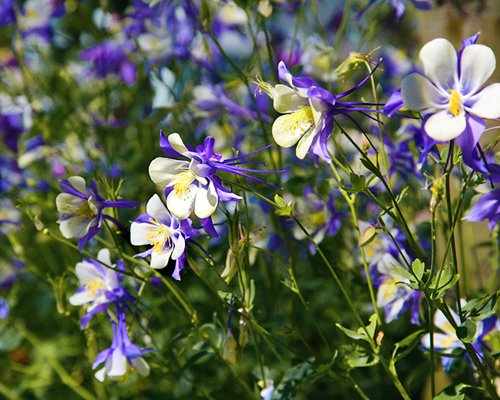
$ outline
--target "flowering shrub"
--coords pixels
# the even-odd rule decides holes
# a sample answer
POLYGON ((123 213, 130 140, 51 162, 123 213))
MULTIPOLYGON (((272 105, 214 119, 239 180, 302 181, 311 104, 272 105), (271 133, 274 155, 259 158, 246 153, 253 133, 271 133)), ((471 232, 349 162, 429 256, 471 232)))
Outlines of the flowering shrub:
POLYGON ((500 119, 500 83, 493 82, 497 57, 479 33, 469 32, 458 51, 448 38, 435 38, 420 48, 410 34, 416 17, 437 5, 427 0, 356 1, 184 0, 77 1, 73 0, 6 0, 0 3, 0 316, 1 398, 27 398, 318 399, 323 398, 402 399, 497 398, 500 339, 497 310, 500 215, 500 169, 496 120, 500 119))

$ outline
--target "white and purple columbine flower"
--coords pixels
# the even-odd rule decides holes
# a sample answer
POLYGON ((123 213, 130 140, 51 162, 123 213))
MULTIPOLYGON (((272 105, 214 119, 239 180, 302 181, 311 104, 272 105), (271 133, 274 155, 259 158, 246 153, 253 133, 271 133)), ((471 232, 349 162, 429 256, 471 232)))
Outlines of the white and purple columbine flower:
POLYGON ((155 194, 148 202, 146 207, 147 213, 140 215, 131 225, 131 243, 138 246, 143 245, 151 245, 152 248, 135 256, 144 257, 151 256, 150 267, 156 269, 160 269, 166 267, 170 260, 175 261, 175 267, 172 275, 175 279, 180 280, 180 272, 184 266, 186 245, 186 241, 194 237, 198 236, 198 232, 192 228, 190 219, 187 219, 179 221, 176 217, 172 216, 161 201, 159 196, 155 194))
POLYGON ((278 71, 280 79, 289 85, 278 84, 273 87, 267 84, 262 84, 267 93, 273 98, 273 105, 276 111, 283 114, 274 121, 272 128, 272 134, 274 139, 279 146, 286 148, 296 145, 296 156, 302 160, 308 153, 314 157, 319 157, 328 162, 330 161, 327 143, 331 135, 336 115, 345 115, 352 121, 349 113, 358 111, 365 112, 377 111, 366 107, 374 104, 358 102, 344 102, 338 101, 353 92, 366 82, 369 76, 365 78, 353 88, 336 96, 318 85, 315 81, 308 77, 294 77, 287 68, 284 62, 280 61, 278 71))
POLYGON ((96 184, 94 180, 90 180, 90 187, 87 187, 84 179, 78 176, 74 176, 60 181, 60 187, 63 192, 56 197, 56 205, 57 209, 60 214, 59 223, 60 230, 63 236, 68 239, 75 237, 79 238, 78 246, 81 250, 100 230, 104 221, 107 220, 120 227, 122 226, 116 219, 104 213, 105 208, 132 208, 138 205, 138 202, 105 200, 99 195, 96 184))
POLYGON ((95 373, 95 377, 100 381, 103 382, 106 376, 113 378, 125 376, 129 372, 130 367, 137 371, 141 376, 145 376, 149 375, 150 369, 148 364, 142 357, 143 354, 151 351, 151 349, 142 349, 132 343, 127 331, 125 310, 121 307, 117 305, 116 310, 117 318, 117 322, 110 318, 113 328, 113 337, 111 347, 99 353, 96 357, 93 364, 93 369, 95 369, 104 363, 104 366, 95 373))
POLYGON ((423 74, 415 72, 410 74, 403 79, 401 94, 404 103, 408 108, 421 111, 424 116, 423 127, 425 133, 437 142, 445 142, 453 140, 462 148, 464 162, 473 168, 483 171, 484 167, 480 165, 476 147, 485 128, 484 119, 491 119, 500 118, 500 83, 495 83, 482 88, 495 69, 496 64, 495 55, 489 47, 476 43, 478 34, 464 41, 461 51, 457 54, 453 46, 448 40, 441 38, 435 39, 427 43, 420 51, 420 57, 424 70, 423 74))
MULTIPOLYGON (((447 373, 451 369, 453 362, 458 356, 457 349, 463 349, 465 353, 465 345, 457 336, 456 331, 442 312, 438 310, 434 316, 434 326, 440 331, 433 333, 434 349, 440 352, 442 356, 441 362, 447 373)), ((495 315, 481 321, 476 321, 476 332, 473 340, 471 343, 480 358, 483 358, 483 352, 486 345, 483 340, 487 334, 494 330, 498 330, 498 319, 495 315)), ((421 341, 422 347, 428 350, 431 348, 430 343, 430 334, 425 334, 421 341)), ((460 317, 451 309, 450 313, 457 325, 460 325, 460 317)), ((462 299, 462 306, 466 306, 466 302, 462 299)), ((465 355, 469 361, 468 355, 465 355)))
POLYGON ((224 160, 222 156, 214 153, 215 140, 210 137, 206 138, 203 145, 199 145, 194 149, 186 146, 178 133, 170 134, 167 139, 161 131, 160 140, 160 146, 168 158, 159 157, 154 159, 149 166, 149 173, 153 182, 159 186, 165 188, 165 195, 168 209, 178 220, 185 220, 193 213, 199 218, 208 234, 216 236, 211 217, 220 202, 236 201, 242 198, 233 193, 222 185, 218 172, 225 172, 246 177, 262 183, 263 181, 247 174, 249 173, 272 172, 276 171, 246 169, 238 166, 238 164, 244 163, 243 159, 267 148, 261 149, 251 153, 233 158, 224 160))
POLYGON ((125 266, 121 260, 118 260, 116 265, 111 263, 110 252, 108 249, 101 249, 97 255, 97 260, 88 258, 76 264, 75 271, 81 285, 74 294, 69 299, 70 304, 77 306, 88 304, 87 313, 81 320, 81 325, 84 329, 90 320, 94 315, 107 309, 110 303, 116 302, 133 298, 120 284, 121 274, 115 270, 116 268, 124 270, 125 266))

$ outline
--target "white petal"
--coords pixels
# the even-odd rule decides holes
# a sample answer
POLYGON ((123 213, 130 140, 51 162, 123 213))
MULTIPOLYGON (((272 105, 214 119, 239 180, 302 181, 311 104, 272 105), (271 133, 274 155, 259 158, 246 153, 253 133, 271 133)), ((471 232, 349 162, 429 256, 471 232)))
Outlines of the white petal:
POLYGON ((147 204, 146 209, 147 213, 157 221, 160 221, 170 217, 168 211, 158 195, 154 194, 150 199, 147 204))
POLYGON ((107 376, 122 376, 126 374, 127 368, 127 359, 120 349, 115 349, 112 354, 111 365, 108 367, 109 358, 106 364, 106 368, 108 369, 107 376))
POLYGON ((174 150, 181 154, 189 152, 187 148, 184 144, 179 134, 177 133, 172 133, 167 138, 170 144, 174 150))
POLYGON ((496 118, 500 118, 500 83, 495 83, 488 86, 472 97, 467 100, 466 105, 469 111, 473 114, 479 117, 491 119, 496 118))
POLYGON ((311 146, 312 142, 318 133, 321 125, 317 125, 314 129, 311 129, 304 134, 298 143, 297 147, 296 148, 296 155, 299 159, 303 159, 305 157, 311 146))
POLYGON ((394 301, 389 309, 389 311, 386 315, 386 322, 391 322, 396 318, 398 314, 401 310, 402 309, 406 299, 405 297, 401 297, 403 298, 399 298, 394 301))
POLYGON ((134 222, 131 224, 130 233, 131 243, 136 246, 145 245, 152 243, 145 238, 155 227, 154 225, 147 223, 140 223, 134 222))
POLYGON ((291 147, 297 143, 304 133, 311 129, 312 131, 312 123, 305 125, 299 129, 291 131, 289 122, 291 117, 290 114, 286 114, 279 117, 274 121, 272 128, 272 134, 274 139, 278 145, 284 148, 288 148, 291 147))
POLYGON ((148 376, 150 372, 150 368, 146 361, 141 357, 137 357, 130 360, 130 361, 134 369, 142 376, 148 376))
POLYGON ((170 183, 174 175, 180 172, 182 167, 187 168, 189 164, 185 161, 166 158, 160 157, 153 159, 149 166, 149 174, 152 181, 157 185, 164 188, 170 183))
POLYGON ((86 184, 85 179, 79 176, 72 176, 68 178, 68 180, 73 187, 78 190, 84 193, 86 192, 86 184))
POLYGON ((166 252, 158 253, 154 251, 151 254, 151 260, 150 264, 151 268, 156 269, 160 269, 164 268, 168 264, 172 251, 172 249, 168 249, 166 252))
POLYGON ((425 77, 417 73, 413 73, 408 75, 403 79, 402 84, 401 95, 404 103, 409 109, 420 110, 440 108, 440 104, 446 103, 446 96, 425 77))
POLYGON ((83 285, 89 282, 94 279, 102 279, 101 275, 94 265, 86 261, 82 261, 77 263, 75 267, 75 272, 79 280, 83 285))
POLYGON ((176 240, 173 251, 171 256, 173 260, 176 260, 184 253, 185 249, 185 240, 183 236, 179 236, 176 240))
POLYGON ((89 221, 81 221, 77 218, 71 218, 61 221, 59 227, 62 235, 67 239, 83 236, 88 230, 89 221))
POLYGON ((90 302, 94 300, 95 297, 91 295, 92 294, 88 291, 86 290, 81 292, 73 294, 68 300, 71 305, 77 306, 85 304, 90 302))
POLYGON ((186 196, 178 197, 174 190, 171 191, 167 197, 167 206, 169 211, 176 217, 181 220, 186 219, 190 216, 194 208, 194 204, 196 195, 198 191, 198 186, 194 185, 189 185, 189 191, 186 196))
POLYGON ((479 89, 488 79, 494 72, 496 65, 496 61, 494 53, 489 47, 479 44, 474 44, 466 47, 463 52, 461 58, 461 72, 460 81, 461 93, 464 95, 476 93, 479 89))
POLYGON ((282 113, 288 113, 292 112, 296 110, 301 106, 305 106, 308 104, 308 100, 298 95, 296 91, 288 86, 281 84, 277 84, 274 88, 275 90, 273 100, 273 106, 277 112, 282 113))
POLYGON ((81 208, 86 206, 87 200, 85 200, 67 193, 59 193, 56 198, 56 207, 59 213, 64 214, 70 214, 79 211, 81 208))
POLYGON ((214 186, 211 180, 207 188, 200 187, 195 201, 195 215, 199 218, 206 218, 211 216, 215 211, 217 207, 219 199, 214 186))
POLYGON ((97 260, 103 264, 107 266, 111 266, 112 265, 111 260, 110 253, 109 249, 105 248, 104 248, 100 250, 97 255, 97 260))
POLYGON ((420 52, 420 58, 422 61, 424 67, 425 75, 430 78, 431 81, 441 88, 445 90, 456 88, 458 83, 457 56, 456 52, 453 46, 448 40, 441 38, 437 38, 424 45, 420 52))
POLYGON ((100 382, 104 382, 105 376, 105 367, 103 367, 95 373, 95 375, 96 379, 100 381, 100 382))
POLYGON ((454 139, 464 132, 466 125, 465 115, 463 112, 457 116, 452 115, 448 110, 443 110, 429 117, 424 126, 424 130, 428 136, 435 140, 444 142, 454 139))

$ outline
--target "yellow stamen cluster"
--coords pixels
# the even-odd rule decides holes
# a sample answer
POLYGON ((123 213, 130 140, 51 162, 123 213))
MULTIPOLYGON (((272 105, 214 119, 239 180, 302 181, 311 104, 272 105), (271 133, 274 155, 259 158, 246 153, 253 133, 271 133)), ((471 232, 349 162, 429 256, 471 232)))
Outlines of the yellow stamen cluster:
POLYGON ((105 288, 105 285, 102 279, 98 278, 93 278, 95 279, 91 279, 85 286, 85 289, 89 292, 90 292, 92 296, 95 296, 97 292, 101 289, 105 288))
POLYGON ((153 248, 153 252, 158 254, 162 253, 166 242, 170 248, 171 244, 170 236, 171 238, 171 233, 168 227, 158 222, 153 219, 149 219, 150 223, 157 227, 153 229, 146 235, 146 239, 152 244, 153 248))
POLYGON ((455 116, 459 115, 463 112, 463 108, 460 94, 458 91, 450 89, 449 92, 451 94, 450 98, 449 107, 450 112, 455 116))
POLYGON ((188 197, 189 191, 189 187, 195 179, 195 174, 189 170, 186 170, 175 175, 173 179, 174 181, 174 192, 178 198, 185 199, 188 197))
POLYGON ((282 129, 288 133, 293 136, 298 135, 302 135, 306 132, 313 126, 314 122, 312 111, 310 106, 303 106, 298 110, 286 116, 288 117, 278 120, 280 124, 282 129))
POLYGON ((388 300, 395 297, 399 288, 399 285, 402 279, 394 277, 386 280, 382 283, 379 290, 381 290, 384 300, 388 300))

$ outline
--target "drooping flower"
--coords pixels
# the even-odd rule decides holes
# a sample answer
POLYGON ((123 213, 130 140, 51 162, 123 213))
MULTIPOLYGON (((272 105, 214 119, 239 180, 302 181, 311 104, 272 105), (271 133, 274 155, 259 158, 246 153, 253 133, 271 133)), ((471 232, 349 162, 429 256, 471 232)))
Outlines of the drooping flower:
POLYGON ((454 140, 462 147, 463 159, 466 164, 483 172, 484 168, 480 165, 476 147, 485 128, 484 119, 491 119, 500 118, 500 83, 495 83, 482 88, 495 69, 496 63, 494 53, 489 47, 475 43, 477 39, 477 35, 464 41, 462 50, 457 54, 452 44, 444 38, 435 39, 427 43, 420 51, 420 56, 424 69, 424 75, 416 72, 410 74, 403 79, 401 97, 408 108, 421 111, 424 116, 423 127, 426 134, 436 141, 443 142, 454 140))
POLYGON ((117 268, 124 270, 125 268, 122 261, 118 260, 116 265, 111 263, 110 252, 108 249, 101 249, 97 255, 97 260, 88 258, 76 264, 75 272, 82 285, 77 290, 69 299, 70 304, 77 306, 88 304, 87 313, 81 320, 81 324, 82 328, 86 327, 92 316, 107 309, 109 303, 116 302, 125 299, 130 299, 133 297, 120 285, 121 274, 113 269, 117 268))
POLYGON ((93 364, 93 369, 95 369, 104 363, 104 366, 95 373, 95 377, 100 381, 103 382, 106 376, 113 378, 125 376, 131 368, 138 372, 141 376, 145 376, 149 375, 150 369, 148 364, 142 357, 143 354, 152 350, 150 349, 142 349, 132 343, 127 331, 125 310, 121 307, 117 305, 116 310, 117 318, 117 322, 110 318, 113 328, 113 337, 111 347, 99 353, 96 357, 93 364))
POLYGON ((57 209, 60 214, 59 223, 60 230, 63 236, 68 239, 75 237, 79 238, 78 245, 80 249, 99 232, 105 219, 121 227, 119 222, 111 216, 104 213, 105 208, 132 208, 138 205, 138 202, 105 200, 99 195, 95 181, 92 179, 88 188, 84 179, 78 176, 74 176, 60 181, 60 187, 63 192, 56 197, 56 205, 57 209))
POLYGON ((144 257, 151 256, 150 264, 151 268, 160 269, 166 267, 170 260, 175 261, 175 267, 172 275, 175 279, 180 280, 180 272, 184 267, 186 243, 188 239, 198 236, 198 232, 192 228, 190 219, 179 220, 170 214, 160 199, 156 194, 147 202, 147 213, 140 215, 131 225, 131 243, 138 246, 143 245, 151 245, 152 248, 135 256, 144 257))
MULTIPOLYGON (((441 332, 434 332, 433 335, 434 348, 442 354, 441 362, 447 372, 451 369, 453 362, 457 357, 457 349, 463 349, 465 353, 465 345, 457 336, 455 329, 442 312, 438 310, 434 316, 434 326, 441 332)), ((495 315, 484 320, 476 322, 476 332, 471 343, 479 357, 483 358, 485 344, 483 340, 488 333, 497 328, 498 320, 495 315)), ((430 349, 430 334, 425 334, 422 338, 422 347, 426 349, 430 349)), ((460 317, 451 309, 450 313, 457 325, 460 325, 460 317)), ((462 299, 463 306, 467 303, 462 299)), ((468 355, 465 355, 469 361, 468 355)))
POLYGON ((328 162, 330 161, 327 144, 333 129, 335 115, 344 115, 351 119, 348 113, 360 111, 364 112, 377 111, 366 107, 372 105, 368 103, 338 101, 353 92, 365 83, 369 76, 365 78, 353 88, 336 96, 320 86, 313 80, 307 77, 293 77, 282 60, 278 66, 279 78, 289 85, 278 84, 273 87, 265 83, 260 84, 273 99, 273 105, 276 111, 283 114, 274 121, 272 128, 272 134, 274 139, 279 146, 286 148, 296 145, 296 156, 302 160, 308 153, 314 157, 319 157, 328 162))
POLYGON ((159 157, 153 160, 149 167, 149 173, 153 182, 159 186, 165 188, 165 194, 168 210, 179 220, 187 219, 193 212, 202 222, 207 232, 213 235, 217 235, 211 221, 211 217, 220 202, 236 201, 242 198, 223 186, 217 172, 225 172, 242 176, 259 182, 266 183, 261 180, 247 174, 249 173, 274 172, 276 171, 258 170, 239 167, 238 164, 244 163, 243 159, 264 149, 244 155, 225 160, 219 155, 214 153, 215 140, 210 137, 206 138, 203 145, 198 146, 194 149, 185 146, 179 134, 175 133, 170 134, 167 139, 161 131, 160 140, 160 146, 168 158, 159 157))

